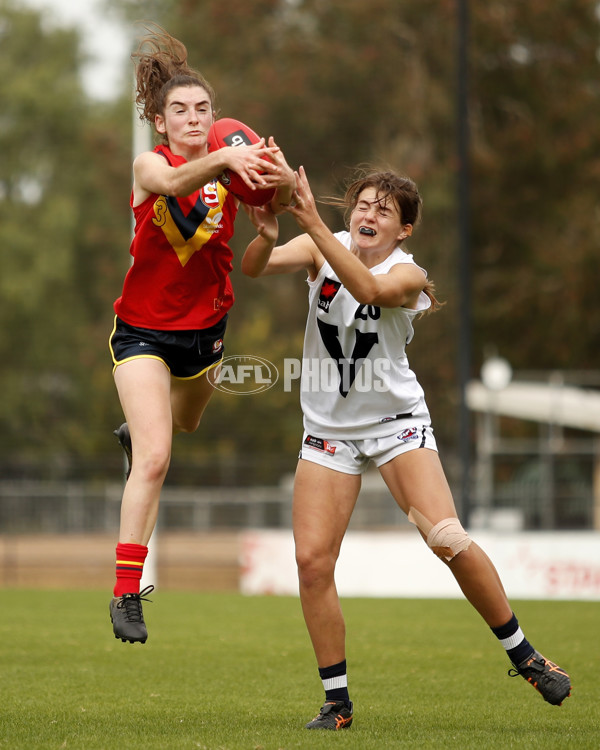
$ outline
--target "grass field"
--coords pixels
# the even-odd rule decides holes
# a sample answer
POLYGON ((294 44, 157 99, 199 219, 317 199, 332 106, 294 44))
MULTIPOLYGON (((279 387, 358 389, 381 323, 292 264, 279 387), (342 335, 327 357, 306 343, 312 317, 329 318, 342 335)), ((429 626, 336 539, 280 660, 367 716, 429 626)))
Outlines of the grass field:
POLYGON ((507 677, 508 659, 483 622, 464 601, 348 599, 343 602, 348 628, 349 684, 356 711, 353 728, 342 732, 307 732, 302 726, 317 713, 324 697, 297 598, 245 598, 237 594, 155 593, 145 610, 150 636, 146 645, 121 643, 112 636, 106 593, 21 590, 0 590, 0 748, 15 750, 41 748, 79 750, 275 750, 297 748, 338 748, 362 750, 393 748, 479 749, 528 748, 600 748, 600 687, 598 682, 600 603, 515 602, 515 610, 528 637, 538 649, 569 670, 574 684, 573 695, 559 708, 548 705, 523 679, 507 677))

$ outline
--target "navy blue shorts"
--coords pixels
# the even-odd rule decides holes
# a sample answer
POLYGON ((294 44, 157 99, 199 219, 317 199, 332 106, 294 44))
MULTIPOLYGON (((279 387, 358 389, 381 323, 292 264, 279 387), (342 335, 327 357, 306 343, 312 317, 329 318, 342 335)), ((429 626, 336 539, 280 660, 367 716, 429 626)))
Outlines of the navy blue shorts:
POLYGON ((210 328, 195 330, 181 330, 177 331, 148 329, 131 326, 116 316, 114 327, 109 340, 109 344, 114 368, 123 363, 140 358, 150 358, 162 361, 174 377, 182 379, 198 377, 223 358, 224 348, 224 338, 227 322, 227 313, 220 321, 210 328))

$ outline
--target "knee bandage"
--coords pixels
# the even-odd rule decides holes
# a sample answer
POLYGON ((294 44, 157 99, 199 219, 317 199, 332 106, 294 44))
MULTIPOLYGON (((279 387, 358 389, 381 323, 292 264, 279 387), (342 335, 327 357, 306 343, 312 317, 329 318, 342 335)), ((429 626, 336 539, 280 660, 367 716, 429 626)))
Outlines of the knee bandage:
POLYGON ((443 520, 433 526, 424 515, 412 507, 408 515, 408 520, 415 525, 425 536, 427 544, 437 556, 448 561, 452 560, 456 555, 465 550, 471 545, 472 541, 457 518, 452 517, 443 520))

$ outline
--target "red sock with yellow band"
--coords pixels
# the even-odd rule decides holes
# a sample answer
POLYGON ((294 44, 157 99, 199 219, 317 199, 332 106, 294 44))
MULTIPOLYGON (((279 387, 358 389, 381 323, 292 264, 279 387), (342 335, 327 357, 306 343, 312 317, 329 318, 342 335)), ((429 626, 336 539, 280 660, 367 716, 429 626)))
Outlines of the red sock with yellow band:
POLYGON ((116 581, 113 593, 115 597, 119 597, 127 593, 139 593, 140 589, 140 582, 143 571, 144 562, 148 553, 148 547, 143 545, 127 543, 118 543, 116 549, 116 581))

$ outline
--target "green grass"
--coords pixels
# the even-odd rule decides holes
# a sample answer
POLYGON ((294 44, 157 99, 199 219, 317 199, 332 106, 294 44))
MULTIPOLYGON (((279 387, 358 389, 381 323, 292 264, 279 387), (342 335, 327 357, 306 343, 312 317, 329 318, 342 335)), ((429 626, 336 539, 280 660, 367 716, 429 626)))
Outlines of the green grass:
POLYGON ((507 677, 508 659, 483 622, 464 601, 348 599, 343 602, 348 628, 349 683, 356 710, 354 726, 344 733, 307 732, 302 725, 319 710, 323 694, 297 598, 245 598, 236 594, 155 593, 144 609, 151 636, 145 645, 124 644, 113 638, 108 613, 108 596, 103 593, 0 590, 0 748, 15 750, 40 748, 78 750, 289 750, 293 748, 338 748, 362 750, 393 748, 480 749, 529 748, 599 748, 600 744, 600 690, 597 677, 599 648, 600 603, 544 602, 514 602, 518 618, 533 645, 572 672, 573 694, 560 708, 550 706, 520 678, 507 677))

